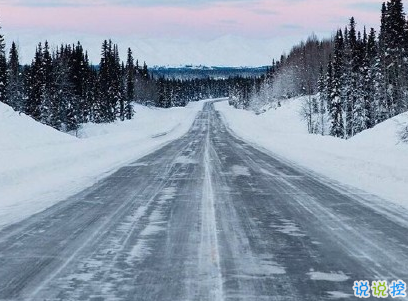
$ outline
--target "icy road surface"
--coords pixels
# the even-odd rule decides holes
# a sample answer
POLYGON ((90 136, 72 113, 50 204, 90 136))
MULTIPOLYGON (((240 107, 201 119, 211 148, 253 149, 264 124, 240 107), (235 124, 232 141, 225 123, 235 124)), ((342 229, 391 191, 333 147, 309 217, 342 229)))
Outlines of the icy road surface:
POLYGON ((187 135, 122 169, 92 187, 45 211, 0 232, 0 300, 181 300, 315 300, 354 299, 352 286, 355 280, 408 280, 408 214, 366 205, 375 197, 331 182, 258 150, 233 136, 226 127, 211 103, 206 103, 187 135))

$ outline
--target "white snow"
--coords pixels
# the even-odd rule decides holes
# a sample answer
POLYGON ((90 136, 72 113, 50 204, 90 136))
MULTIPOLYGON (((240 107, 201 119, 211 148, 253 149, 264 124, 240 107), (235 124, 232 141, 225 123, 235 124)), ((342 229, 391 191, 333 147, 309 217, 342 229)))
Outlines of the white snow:
POLYGON ((52 205, 92 185, 102 178, 112 173, 125 164, 130 163, 155 150, 166 143, 180 137, 188 131, 197 113, 202 108, 203 102, 191 103, 185 108, 158 109, 139 106, 135 106, 136 114, 134 120, 109 124, 87 124, 78 132, 80 139, 60 132, 39 123, 24 114, 19 114, 6 105, 0 102, 0 228, 23 219, 52 205))
POLYGON ((320 281, 326 281, 339 282, 343 282, 349 279, 349 277, 342 272, 334 273, 335 272, 328 273, 312 271, 308 273, 308 274, 311 280, 320 281))
POLYGON ((302 237, 306 235, 302 233, 301 234, 301 229, 297 225, 292 222, 288 220, 283 219, 280 221, 284 224, 283 225, 279 225, 271 224, 272 228, 274 228, 279 232, 292 236, 297 237, 302 237))
POLYGON ((238 176, 250 176, 249 168, 245 166, 233 165, 232 168, 233 175, 238 176))
POLYGON ((128 257, 127 262, 128 264, 132 264, 134 260, 135 261, 139 261, 145 257, 146 255, 150 254, 151 250, 151 249, 148 245, 148 241, 145 239, 139 239, 139 241, 133 247, 129 254, 129 259, 128 257))
POLYGON ((160 201, 165 202, 174 199, 176 191, 176 188, 174 187, 166 187, 168 188, 164 188, 161 192, 161 196, 159 197, 160 201))
POLYGON ((199 163, 197 161, 186 156, 180 156, 175 159, 175 163, 182 164, 195 164, 199 163))
POLYGON ((338 291, 331 291, 327 292, 329 294, 329 298, 332 299, 345 299, 353 297, 353 295, 345 293, 338 291))
POLYGON ((344 140, 328 136, 314 135, 308 134, 306 123, 300 115, 303 97, 282 101, 282 106, 259 115, 250 111, 234 109, 225 102, 215 103, 216 109, 220 111, 226 122, 235 134, 255 145, 297 164, 334 180, 378 196, 389 201, 386 205, 408 206, 408 143, 400 142, 399 135, 402 128, 408 124, 408 113, 399 115, 357 135, 351 139, 344 140))

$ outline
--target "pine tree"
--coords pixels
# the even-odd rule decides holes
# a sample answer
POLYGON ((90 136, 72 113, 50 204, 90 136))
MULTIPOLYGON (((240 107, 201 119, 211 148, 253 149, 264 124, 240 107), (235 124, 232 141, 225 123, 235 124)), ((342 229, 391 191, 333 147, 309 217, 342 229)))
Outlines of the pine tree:
POLYGON ((141 72, 143 79, 148 80, 149 80, 149 76, 148 67, 146 63, 147 62, 144 62, 143 67, 141 71, 141 72))
POLYGON ((386 60, 388 60, 387 51, 388 38, 387 35, 387 22, 388 16, 386 3, 385 2, 382 4, 381 15, 381 24, 380 31, 378 39, 378 49, 376 65, 377 69, 375 75, 375 99, 376 103, 375 122, 376 124, 381 122, 388 118, 389 118, 389 109, 388 111, 389 103, 387 89, 387 83, 388 79, 387 70, 387 64, 386 60))
POLYGON ((124 76, 124 65, 120 61, 118 47, 115 43, 113 52, 114 62, 112 68, 112 76, 113 74, 112 83, 112 105, 114 108, 114 117, 113 121, 119 118, 123 121, 125 116, 125 101, 124 86, 124 82, 122 79, 124 76))
POLYGON ((133 108, 132 103, 135 99, 135 82, 136 78, 134 61, 132 53, 132 51, 129 47, 128 50, 127 61, 125 70, 126 74, 125 76, 126 84, 126 97, 125 114, 125 118, 130 120, 133 116, 133 108))
POLYGON ((320 66, 319 71, 318 87, 319 99, 319 123, 320 133, 321 135, 325 135, 325 130, 326 124, 325 119, 328 97, 329 99, 325 83, 325 78, 324 73, 323 66, 320 66))
POLYGON ((50 50, 49 45, 47 41, 45 41, 42 57, 42 68, 43 76, 41 85, 42 85, 41 101, 40 110, 40 120, 42 123, 50 125, 50 121, 51 117, 50 115, 51 109, 54 106, 53 101, 53 64, 50 50))
POLYGON ((355 63, 358 68, 355 76, 357 92, 356 94, 353 114, 352 135, 354 135, 366 129, 367 120, 368 116, 368 112, 366 112, 366 108, 368 99, 368 93, 366 85, 366 80, 368 73, 368 63, 366 59, 367 40, 367 36, 365 28, 364 29, 363 38, 360 32, 358 32, 357 43, 355 54, 355 63))
POLYGON ((377 47, 375 29, 371 28, 367 39, 367 43, 364 62, 365 74, 363 89, 366 91, 365 105, 366 117, 366 121, 365 128, 369 129, 375 125, 376 115, 376 88, 377 90, 376 74, 379 70, 378 66, 377 53, 378 55, 377 47))
POLYGON ((167 96, 166 94, 165 79, 162 77, 160 77, 157 82, 158 93, 155 105, 157 107, 165 108, 166 104, 166 100, 165 100, 167 96))
POLYGON ((41 121, 41 109, 44 92, 44 78, 45 78, 43 66, 43 54, 42 45, 43 44, 39 43, 36 49, 35 57, 28 72, 27 76, 27 101, 25 107, 25 113, 33 118, 38 121, 41 121))
POLYGON ((344 43, 343 36, 341 30, 338 30, 335 40, 334 52, 333 61, 329 63, 328 67, 327 76, 327 84, 329 96, 329 103, 328 101, 329 108, 331 125, 330 134, 336 137, 344 137, 343 115, 342 108, 342 93, 341 93, 343 82, 343 71, 344 43))
MULTIPOLYGON (((0 102, 7 103, 8 103, 7 94, 7 88, 8 84, 7 79, 7 65, 6 54, 5 49, 6 47, 4 39, 4 36, 0 34, 0 102)), ((0 25, 0 29, 1 31, 1 27, 0 25)))
POLYGON ((89 121, 91 122, 95 122, 95 123, 99 121, 99 112, 101 111, 99 106, 100 102, 98 98, 100 94, 100 89, 99 84, 98 73, 96 69, 92 67, 90 67, 89 74, 87 79, 87 83, 86 87, 87 87, 85 99, 86 99, 86 103, 88 104, 90 109, 89 114, 89 121))
POLYGON ((346 47, 346 62, 349 62, 345 72, 345 84, 344 89, 346 90, 345 95, 344 107, 346 116, 345 119, 345 137, 348 138, 353 136, 355 132, 354 127, 355 107, 359 97, 358 89, 359 83, 359 51, 358 46, 356 26, 355 19, 352 17, 349 24, 348 37, 346 47))
POLYGON ((23 110, 23 98, 22 91, 23 93, 21 74, 21 69, 19 61, 19 57, 16 44, 13 41, 10 49, 9 56, 7 71, 7 80, 8 84, 7 93, 7 97, 9 105, 13 107, 16 110, 20 112, 23 110))
POLYGON ((406 23, 403 7, 401 0, 392 0, 383 5, 382 9, 381 30, 379 38, 380 52, 379 56, 381 63, 381 72, 383 77, 384 93, 386 93, 382 98, 385 102, 385 115, 380 120, 392 117, 408 109, 408 101, 406 98, 407 83, 406 68, 407 49, 405 49, 406 37, 404 30, 406 23))
POLYGON ((67 59, 69 60, 69 80, 72 84, 72 86, 76 110, 76 117, 79 123, 85 123, 89 121, 89 117, 91 109, 91 103, 86 101, 86 95, 88 90, 93 88, 92 87, 88 87, 89 83, 88 79, 90 75, 90 68, 88 59, 86 54, 83 49, 82 45, 78 41, 77 44, 72 46, 72 50, 69 54, 67 59))
POLYGON ((112 86, 111 88, 112 80, 112 69, 113 59, 112 55, 113 51, 112 46, 112 42, 105 40, 103 43, 102 48, 101 61, 99 67, 99 88, 98 103, 95 108, 95 122, 110 122, 114 121, 115 117, 115 108, 112 108, 112 102, 111 94, 112 86))

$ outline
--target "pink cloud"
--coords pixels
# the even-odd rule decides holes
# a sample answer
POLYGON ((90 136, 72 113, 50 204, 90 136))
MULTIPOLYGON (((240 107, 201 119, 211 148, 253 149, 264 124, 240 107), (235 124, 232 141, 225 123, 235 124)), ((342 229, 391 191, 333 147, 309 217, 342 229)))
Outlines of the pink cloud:
POLYGON ((339 26, 343 27, 350 16, 354 15, 359 25, 378 26, 381 4, 378 2, 378 12, 359 10, 350 6, 354 1, 349 0, 327 1, 318 0, 292 1, 265 0, 238 4, 233 2, 219 3, 198 7, 177 7, 165 6, 147 7, 125 6, 41 7, 1 6, 1 16, 2 26, 9 29, 28 29, 52 32, 80 32, 100 34, 108 36, 123 35, 161 36, 178 37, 184 36, 199 37, 211 37, 229 34, 256 37, 265 37, 284 36, 288 34, 306 35, 312 32, 332 32, 339 26))

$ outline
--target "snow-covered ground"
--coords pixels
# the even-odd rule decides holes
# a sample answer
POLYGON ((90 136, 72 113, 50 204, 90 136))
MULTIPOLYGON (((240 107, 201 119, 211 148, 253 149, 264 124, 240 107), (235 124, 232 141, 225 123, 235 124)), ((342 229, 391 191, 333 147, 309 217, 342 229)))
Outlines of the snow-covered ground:
POLYGON ((408 124, 408 113, 401 114, 369 130, 363 132, 348 140, 338 139, 334 137, 308 134, 306 124, 300 115, 302 98, 296 98, 282 102, 282 107, 270 110, 263 114, 257 115, 250 111, 238 110, 229 106, 227 102, 216 103, 216 109, 220 110, 230 128, 239 136, 252 143, 270 151, 297 164, 312 170, 330 178, 379 196, 396 204, 408 207, 408 143, 400 142, 399 131, 408 124))
POLYGON ((139 106, 135 106, 136 114, 134 120, 101 125, 89 124, 85 125, 78 134, 79 138, 59 132, 37 122, 23 114, 19 114, 6 105, 0 102, 0 227, 13 223, 42 210, 76 193, 93 184, 125 164, 138 159, 163 145, 185 134, 192 124, 197 112, 202 108, 203 102, 190 103, 186 108, 156 109, 139 106))
MULTIPOLYGON (((78 134, 80 138, 65 134, 43 125, 22 114, 18 114, 9 107, 0 103, 0 227, 13 223, 42 210, 80 191, 113 172, 125 164, 136 160, 187 132, 203 103, 191 103, 185 108, 159 109, 136 106, 136 115, 134 120, 101 125, 89 124, 84 126, 78 134)), ((269 150, 296 163, 333 179, 377 195, 408 208, 408 144, 400 142, 398 135, 400 129, 408 124, 408 113, 402 114, 358 135, 348 141, 326 136, 308 135, 305 123, 300 116, 301 98, 285 101, 279 109, 272 109, 261 115, 256 115, 252 112, 234 109, 225 102, 216 103, 216 108, 221 111, 227 123, 234 132, 246 140, 269 150)))

